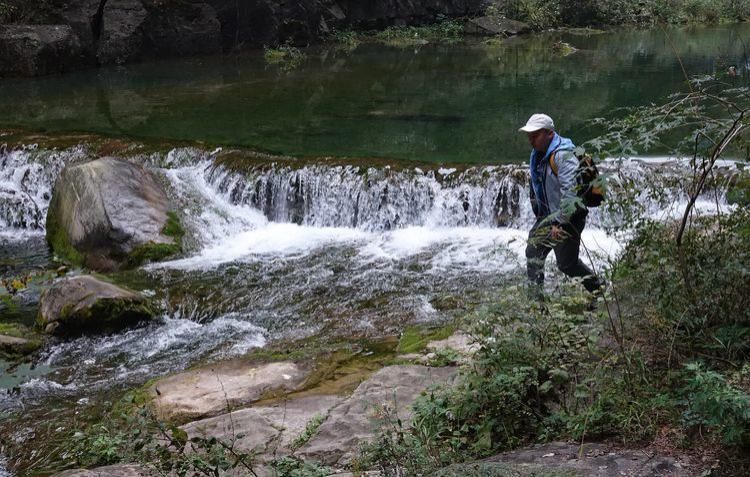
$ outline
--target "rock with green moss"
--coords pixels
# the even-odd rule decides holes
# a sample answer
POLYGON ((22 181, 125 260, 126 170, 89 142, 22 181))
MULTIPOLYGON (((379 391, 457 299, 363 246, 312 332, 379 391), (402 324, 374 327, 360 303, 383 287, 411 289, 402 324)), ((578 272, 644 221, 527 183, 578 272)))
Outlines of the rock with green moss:
POLYGON ((41 341, 22 338, 13 336, 3 335, 0 334, 0 356, 11 358, 28 355, 32 353, 41 347, 41 341))
POLYGON ((177 216, 169 211, 169 202, 165 192, 154 175, 140 165, 116 158, 107 157, 83 164, 69 165, 63 170, 56 182, 47 217, 47 239, 57 255, 73 263, 101 271, 109 271, 137 266, 146 261, 160 260, 179 253, 181 249, 182 230, 177 216))
POLYGON ((88 275, 59 280, 42 294, 36 324, 46 333, 60 335, 74 335, 89 332, 103 332, 114 331, 141 321, 152 319, 155 315, 154 307, 142 296, 137 293, 97 279, 88 275))

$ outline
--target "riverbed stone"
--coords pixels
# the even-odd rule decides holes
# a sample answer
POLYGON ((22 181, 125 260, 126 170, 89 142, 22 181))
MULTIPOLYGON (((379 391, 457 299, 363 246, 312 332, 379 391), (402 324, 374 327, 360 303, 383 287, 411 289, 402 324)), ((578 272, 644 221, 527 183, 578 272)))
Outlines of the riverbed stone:
POLYGON ((86 55, 77 35, 69 25, 0 25, 0 77, 9 76, 38 76, 65 72, 80 68, 86 61, 86 55))
POLYGON ((331 395, 317 395, 286 399, 271 406, 257 406, 190 423, 182 427, 190 437, 215 437, 233 443, 233 448, 243 452, 258 452, 258 460, 266 462, 271 461, 275 456, 288 455, 293 452, 293 443, 304 433, 307 426, 316 419, 325 418, 330 410, 341 403, 345 398, 331 395))
POLYGON ((39 340, 35 340, 11 336, 5 335, 0 335, 0 355, 11 357, 18 356, 24 356, 32 353, 41 347, 41 343, 39 340))
POLYGON ((151 405, 160 418, 174 422, 185 422, 217 415, 228 410, 248 405, 263 398, 296 390, 302 385, 309 374, 308 370, 292 362, 283 362, 264 364, 254 364, 237 360, 223 362, 173 375, 159 380, 150 386, 148 390, 153 398, 151 405))
POLYGON ((66 166, 56 181, 47 216, 47 239, 56 253, 70 261, 98 271, 109 271, 136 266, 146 260, 157 260, 179 252, 181 232, 177 216, 169 213, 169 203, 166 193, 153 174, 140 165, 112 157, 106 157, 85 163, 66 166))
POLYGON ((154 474, 149 472, 141 466, 133 464, 119 464, 95 468, 93 469, 78 469, 68 470, 54 475, 53 477, 149 477, 154 474))
POLYGON ((45 333, 60 335, 79 334, 85 332, 103 332, 117 330, 129 325, 153 318, 156 313, 146 298, 133 291, 102 281, 90 276, 78 276, 59 280, 41 294, 37 324, 45 333))
POLYGON ((349 398, 331 411, 328 418, 321 425, 314 437, 294 454, 308 460, 318 461, 331 466, 345 466, 356 454, 360 443, 371 441, 376 434, 379 418, 386 407, 404 423, 408 423, 411 416, 411 406, 418 396, 429 387, 433 385, 443 385, 452 381, 458 372, 456 367, 434 368, 410 365, 399 365, 383 368, 359 385, 349 398))

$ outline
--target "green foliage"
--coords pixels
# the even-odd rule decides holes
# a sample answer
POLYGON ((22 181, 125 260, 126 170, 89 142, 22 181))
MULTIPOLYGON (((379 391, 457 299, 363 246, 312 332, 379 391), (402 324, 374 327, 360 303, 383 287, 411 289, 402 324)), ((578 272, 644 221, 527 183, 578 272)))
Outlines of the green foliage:
POLYGON ((300 65, 305 58, 304 52, 298 48, 288 44, 275 48, 265 47, 264 50, 264 58, 268 64, 278 66, 283 70, 288 71, 294 69, 300 65))
POLYGON ((313 462, 309 462, 291 457, 282 457, 272 462, 272 466, 277 477, 324 477, 334 474, 333 469, 313 462))
POLYGON ((293 441, 290 447, 293 451, 303 446, 316 434, 319 427, 323 423, 327 416, 321 414, 317 414, 307 423, 305 428, 303 432, 293 441))
POLYGON ((742 207, 746 207, 750 206, 750 175, 746 172, 743 174, 739 174, 733 177, 730 183, 726 194, 728 203, 742 207))
POLYGON ((561 5, 564 3, 559 0, 511 0, 505 3, 503 13, 511 18, 526 22, 535 30, 541 30, 555 27, 560 25, 561 19, 561 5))
POLYGON ((185 431, 173 425, 158 420, 148 407, 141 407, 106 419, 107 425, 99 424, 74 434, 73 452, 79 465, 87 467, 101 466, 121 462, 138 463, 161 474, 181 476, 191 475, 203 475, 207 476, 222 475, 234 469, 252 473, 253 454, 240 451, 234 447, 234 440, 243 437, 239 435, 232 440, 224 440, 213 437, 189 437, 185 431))
POLYGON ((451 348, 444 348, 439 350, 435 353, 434 357, 430 358, 427 364, 430 366, 437 367, 452 366, 457 364, 461 361, 461 357, 460 353, 455 350, 451 348))
POLYGON ((750 354, 750 297, 747 292, 750 288, 750 225, 750 212, 745 208, 739 208, 734 212, 716 219, 714 223, 702 222, 703 227, 696 227, 687 234, 682 245, 682 262, 673 238, 674 229, 667 225, 650 222, 644 223, 639 229, 635 238, 628 246, 617 269, 615 279, 626 300, 623 304, 625 319, 634 322, 642 322, 653 335, 647 334, 657 350, 666 335, 673 346, 661 351, 671 353, 671 360, 689 357, 697 351, 720 359, 737 361, 747 359, 750 354), (689 276, 684 277, 682 269, 689 271, 689 276))
POLYGON ((734 21, 746 19, 750 14, 750 7, 746 1, 740 0, 644 0, 637 2, 626 0, 512 0, 507 2, 500 8, 495 7, 492 12, 529 23, 536 31, 561 25, 576 26, 621 25, 640 25, 662 23, 684 23, 688 22, 715 23, 721 21, 734 21))
POLYGON ((407 46, 432 42, 451 43, 456 42, 461 40, 463 36, 463 27, 460 23, 450 20, 444 19, 434 24, 425 26, 392 26, 374 34, 374 40, 387 44, 397 46, 407 46))
POLYGON ((708 370, 699 363, 688 363, 686 367, 685 386, 682 390, 683 398, 680 403, 685 407, 682 418, 685 425, 691 427, 705 427, 711 429, 717 429, 721 435, 724 443, 730 445, 750 445, 750 394, 734 387, 728 383, 724 376, 714 371, 708 370))
MULTIPOLYGON (((604 326, 584 310, 589 298, 576 290, 565 293, 548 306, 527 299, 525 291, 511 286, 496 303, 471 314, 465 325, 479 349, 470 368, 464 371, 457 386, 431 390, 415 402, 411 424, 404 426, 392 409, 381 410, 381 431, 376 442, 363 450, 362 464, 376 465, 387 475, 429 475, 437 469, 454 462, 485 456, 545 437, 585 435, 586 429, 570 430, 598 405, 600 395, 619 396, 619 405, 624 404, 633 393, 619 384, 624 371, 618 359, 608 359, 602 365, 596 346, 604 326), (592 376, 612 376, 609 381, 595 382, 592 376)), ((619 428, 617 423, 612 423, 610 427, 619 428)))

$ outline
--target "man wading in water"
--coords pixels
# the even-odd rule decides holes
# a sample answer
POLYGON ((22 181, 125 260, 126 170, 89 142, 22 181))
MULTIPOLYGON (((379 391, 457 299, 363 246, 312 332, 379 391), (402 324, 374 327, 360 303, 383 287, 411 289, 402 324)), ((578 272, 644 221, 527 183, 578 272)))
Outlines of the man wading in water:
POLYGON ((592 293, 600 289, 604 284, 579 258, 581 234, 585 226, 588 210, 577 198, 576 192, 578 161, 574 153, 574 145, 571 140, 560 136, 555 132, 552 118, 544 114, 534 114, 519 131, 527 133, 532 149, 530 159, 530 170, 531 176, 530 199, 536 221, 530 232, 526 252, 528 277, 533 296, 541 298, 544 279, 544 262, 550 251, 554 250, 558 267, 562 272, 571 277, 582 277, 582 283, 587 290, 592 293))

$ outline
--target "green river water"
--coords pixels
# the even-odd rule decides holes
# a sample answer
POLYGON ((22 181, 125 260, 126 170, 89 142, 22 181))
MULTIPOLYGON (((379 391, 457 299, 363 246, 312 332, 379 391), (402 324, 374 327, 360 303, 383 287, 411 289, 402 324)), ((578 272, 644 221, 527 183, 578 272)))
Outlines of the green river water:
POLYGON ((736 65, 739 76, 727 80, 746 83, 748 79, 750 24, 724 26, 618 31, 601 34, 552 33, 509 40, 493 47, 477 40, 457 45, 428 45, 403 47, 363 44, 351 52, 333 47, 308 49, 301 65, 291 70, 266 64, 261 52, 218 58, 198 58, 86 71, 57 77, 0 81, 0 125, 26 126, 43 131, 84 131, 131 137, 205 141, 211 144, 240 145, 289 155, 383 157, 424 161, 492 164, 512 162, 526 155, 526 139, 516 132, 530 114, 543 110, 555 118, 559 129, 580 142, 598 134, 586 125, 591 118, 612 115, 618 108, 660 101, 666 94, 686 89, 678 54, 688 75, 725 75, 729 65, 736 65), (551 47, 555 41, 564 41, 579 50, 565 57, 551 47))

